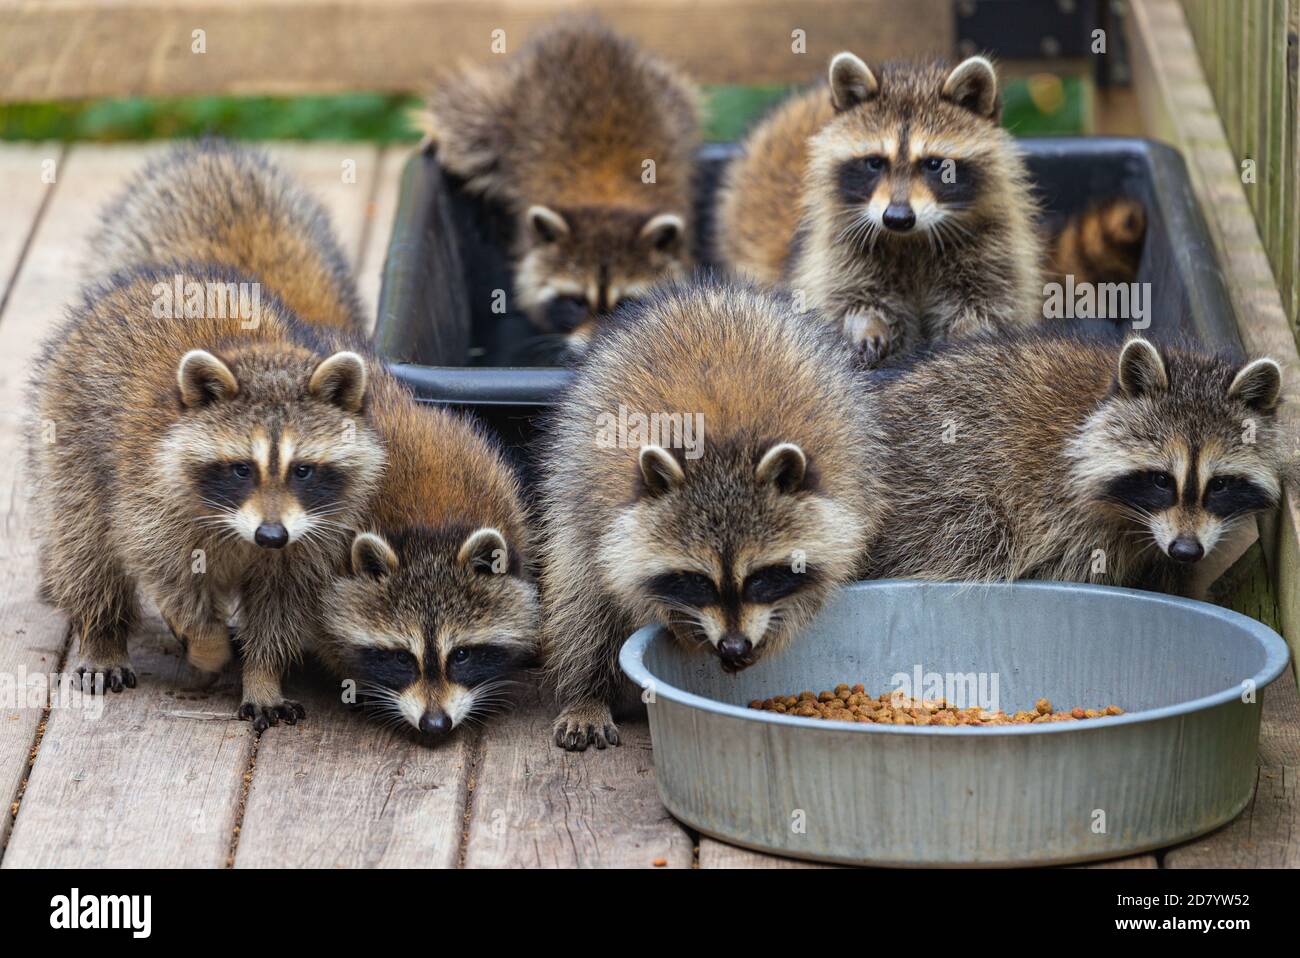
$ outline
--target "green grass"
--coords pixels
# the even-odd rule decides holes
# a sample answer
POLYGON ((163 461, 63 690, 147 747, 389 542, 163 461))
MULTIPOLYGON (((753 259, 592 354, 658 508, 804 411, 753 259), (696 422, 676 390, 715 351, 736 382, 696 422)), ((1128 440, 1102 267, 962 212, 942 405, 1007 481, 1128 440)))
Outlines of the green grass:
MULTIPOLYGON (((113 142, 216 135, 252 140, 359 140, 379 142, 407 142, 419 138, 405 121, 405 112, 419 101, 406 95, 360 94, 290 97, 236 97, 130 98, 0 105, 0 140, 47 140, 113 142)), ((1057 91, 1048 79, 1037 84, 1038 98, 1030 94, 1035 88, 1022 79, 1009 82, 1004 93, 1006 125, 1020 136, 1080 132, 1083 124, 1085 89, 1079 78, 1066 78, 1057 91), (1053 109, 1042 109, 1035 101, 1051 101, 1053 109)), ((727 141, 738 139, 753 121, 789 92, 787 88, 767 86, 720 86, 706 88, 708 99, 706 140, 727 141)))

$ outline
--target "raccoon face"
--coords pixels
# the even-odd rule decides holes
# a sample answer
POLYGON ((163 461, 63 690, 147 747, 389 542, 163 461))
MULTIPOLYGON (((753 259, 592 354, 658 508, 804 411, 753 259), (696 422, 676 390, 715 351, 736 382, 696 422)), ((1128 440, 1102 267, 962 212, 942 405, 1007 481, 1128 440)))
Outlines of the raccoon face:
POLYGON ((582 353, 602 318, 608 316, 619 304, 637 300, 659 284, 683 276, 688 268, 685 220, 677 213, 664 212, 651 215, 626 209, 586 208, 558 211, 534 205, 526 211, 521 229, 524 238, 515 281, 522 309, 540 330, 561 338, 565 351, 572 356, 582 353))
POLYGON ((1274 415, 1281 392, 1281 368, 1271 359, 1258 359, 1237 369, 1216 359, 1180 354, 1163 355, 1147 340, 1134 337, 1122 348, 1113 393, 1084 425, 1071 450, 1076 477, 1088 496, 1120 521, 1145 532, 1164 556, 1182 563, 1195 563, 1212 551, 1230 524, 1276 506, 1279 500, 1282 463, 1274 415))
POLYGON ((367 376, 364 360, 354 352, 339 352, 314 366, 286 362, 282 356, 260 355, 250 350, 231 366, 207 351, 193 350, 180 359, 177 376, 182 417, 165 442, 163 467, 192 498, 199 524, 218 537, 233 537, 261 548, 278 550, 326 536, 366 501, 377 483, 386 460, 382 445, 361 416, 367 376))
POLYGON ((335 579, 327 604, 326 622, 346 674, 355 680, 364 703, 395 722, 403 722, 417 731, 425 744, 436 744, 461 723, 498 707, 516 672, 537 664, 537 601, 535 587, 521 576, 520 563, 498 530, 485 528, 472 531, 407 531, 386 537, 370 532, 357 535, 352 543, 350 572, 335 579))
POLYGON ((817 471, 798 444, 779 443, 748 444, 727 454, 720 450, 684 464, 660 446, 644 446, 639 454, 640 492, 637 499, 614 523, 600 544, 600 566, 612 591, 647 621, 665 621, 680 639, 706 644, 717 654, 724 670, 735 672, 754 663, 765 650, 781 644, 813 617, 833 587, 851 577, 863 529, 850 512, 819 493, 817 471))
POLYGON ((927 237, 931 243, 968 236, 986 188, 996 190, 1000 155, 1007 149, 1006 138, 997 125, 1000 112, 996 76, 992 64, 982 57, 971 57, 946 73, 939 68, 895 67, 877 76, 857 57, 847 52, 838 54, 830 64, 830 91, 837 116, 810 141, 809 173, 815 191, 835 213, 844 239, 868 247, 881 238, 927 237))

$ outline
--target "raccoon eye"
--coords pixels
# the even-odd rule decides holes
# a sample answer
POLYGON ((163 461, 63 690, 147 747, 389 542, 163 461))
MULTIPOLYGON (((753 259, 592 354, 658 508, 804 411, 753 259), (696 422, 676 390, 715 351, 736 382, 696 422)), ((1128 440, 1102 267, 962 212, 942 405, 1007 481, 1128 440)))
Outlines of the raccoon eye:
POLYGON ((1168 489, 1172 487, 1174 483, 1173 477, 1169 474, 1164 472, 1154 472, 1151 476, 1151 481, 1157 488, 1164 489, 1168 489))
POLYGON ((1229 482, 1225 477, 1214 477, 1209 483, 1207 488, 1209 492, 1213 493, 1222 492, 1228 488, 1229 482))
POLYGON ((251 465, 245 462, 239 462, 231 464, 231 471, 238 479, 247 479, 251 477, 252 473, 251 465))
POLYGON ((923 166, 926 171, 931 172, 937 172, 942 169, 944 160, 938 157, 928 157, 923 162, 923 166))
POLYGON ((656 576, 646 584, 647 592, 657 599, 693 607, 703 607, 717 604, 719 600, 717 588, 707 576, 693 572, 678 572, 656 576))
POLYGON ((807 571, 800 573, 785 565, 776 565, 757 570, 748 577, 743 586, 743 598, 749 602, 767 604, 775 602, 790 595, 811 581, 811 574, 807 571))
POLYGON ((869 156, 864 158, 864 164, 869 171, 878 172, 884 169, 885 165, 885 159, 881 156, 869 156))
POLYGON ((296 464, 293 469, 293 474, 295 478, 302 480, 309 478, 314 473, 314 467, 309 464, 296 464))
POLYGON ((471 650, 463 647, 455 650, 451 657, 451 662, 458 664, 462 664, 468 661, 471 657, 471 650))

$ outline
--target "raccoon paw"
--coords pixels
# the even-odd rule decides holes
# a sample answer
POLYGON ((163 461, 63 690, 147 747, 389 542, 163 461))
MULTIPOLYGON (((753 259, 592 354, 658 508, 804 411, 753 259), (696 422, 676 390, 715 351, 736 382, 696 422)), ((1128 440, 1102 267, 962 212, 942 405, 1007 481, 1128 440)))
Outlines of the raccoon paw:
POLYGON ((251 702, 244 702, 240 707, 237 714, 240 720, 251 720, 255 731, 259 733, 272 726, 277 726, 282 719, 287 725, 296 725, 297 721, 306 715, 305 708, 298 702, 286 699, 274 705, 261 705, 251 702))
POLYGON ((570 751, 584 751, 590 744, 599 749, 620 745, 619 731, 608 708, 604 706, 585 706, 567 709, 557 718, 553 728, 555 745, 570 751))
POLYGON ((877 366, 888 356, 891 345, 891 334, 888 324, 877 316, 859 312, 852 312, 845 315, 843 322, 843 331, 862 364, 870 368, 877 366))
POLYGON ((123 689, 135 688, 137 684, 136 672, 128 665, 113 666, 104 664, 84 663, 77 667, 76 672, 80 689, 91 694, 100 694, 106 691, 121 693, 123 689))

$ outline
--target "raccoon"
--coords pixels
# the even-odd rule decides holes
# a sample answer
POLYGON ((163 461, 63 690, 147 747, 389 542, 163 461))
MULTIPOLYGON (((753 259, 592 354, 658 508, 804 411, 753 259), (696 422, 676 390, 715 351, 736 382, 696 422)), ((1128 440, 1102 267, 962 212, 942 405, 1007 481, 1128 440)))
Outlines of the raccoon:
POLYGON ((328 214, 318 201, 262 152, 211 139, 179 144, 146 165, 101 216, 100 226, 90 243, 91 263, 107 274, 145 264, 198 263, 223 265, 269 285, 290 312, 317 326, 349 334, 364 334, 367 325, 351 268, 335 236, 328 214))
POLYGON ((1133 283, 1137 278, 1146 231, 1146 210, 1140 201, 1126 197, 1112 197, 1090 206, 1081 213, 1069 219, 1051 241, 1049 259, 1046 268, 1048 278, 1057 281, 1066 276, 1073 276, 1076 283, 1133 283))
POLYGON ((923 343, 1030 325, 1041 312, 1040 266, 1045 252, 1033 222, 1038 211, 1025 165, 1011 136, 999 126, 1001 107, 995 68, 985 57, 972 56, 956 66, 900 64, 883 66, 878 75, 856 56, 844 51, 829 63, 829 89, 817 88, 784 104, 746 139, 744 155, 728 169, 718 198, 719 256, 734 272, 767 283, 784 282, 841 328, 868 367, 923 343))
POLYGON ((329 248, 316 255, 297 237, 303 218, 250 202, 275 195, 282 174, 272 173, 258 186, 259 166, 232 147, 181 148, 127 188, 155 198, 115 203, 94 249, 119 251, 118 271, 89 284, 44 348, 32 381, 29 475, 39 543, 43 596, 68 615, 70 633, 79 637, 82 683, 120 691, 136 684, 127 649, 128 634, 137 617, 137 586, 150 596, 198 669, 217 671, 230 659, 228 622, 235 613, 244 661, 241 715, 261 729, 282 719, 293 724, 304 712, 280 692, 281 674, 319 623, 314 596, 348 546, 347 524, 356 521, 379 483, 386 457, 383 442, 365 419, 367 388, 373 374, 366 357, 324 317, 346 314, 348 283, 291 294, 313 312, 307 324, 275 295, 304 276, 328 274, 329 248), (236 251, 211 263, 173 261, 124 267, 127 245, 135 242, 143 253, 200 248, 202 241, 183 238, 207 224, 236 251), (240 188, 220 178, 222 171, 253 171, 240 188), (266 284, 260 295, 240 296, 236 290, 266 284), (292 262, 280 259, 284 247, 298 250, 292 262), (203 169, 218 177, 204 190, 203 169), (237 259, 247 272, 224 265, 237 259))
POLYGON ((386 475, 360 533, 352 539, 349 565, 336 576, 324 596, 324 628, 316 645, 320 655, 341 679, 355 681, 363 704, 373 706, 385 718, 410 724, 427 744, 437 742, 462 723, 500 705, 512 675, 537 663, 538 602, 529 571, 530 548, 527 519, 517 479, 496 445, 474 425, 442 409, 418 406, 395 382, 385 379, 374 382, 370 414, 391 455, 386 475))
POLYGON ((624 687, 615 658, 621 643, 638 625, 663 620, 682 641, 713 651, 726 671, 740 670, 786 641, 812 617, 835 586, 851 578, 876 520, 877 498, 872 461, 879 454, 872 429, 861 425, 868 399, 848 353, 823 323, 799 313, 787 299, 755 288, 709 281, 697 286, 675 286, 656 293, 637 309, 622 313, 598 336, 548 426, 543 451, 542 633, 545 664, 562 708, 553 730, 555 743, 573 751, 619 743, 610 707, 624 687))
POLYGON ((642 298, 657 284, 687 274, 692 264, 692 184, 699 133, 699 97, 694 85, 669 65, 594 22, 581 20, 556 26, 530 40, 503 68, 469 68, 442 81, 419 120, 443 167, 464 180, 467 188, 503 205, 515 221, 515 291, 518 302, 533 324, 570 358, 582 351, 597 326, 620 303, 642 298))
POLYGON ((1184 593, 1194 564, 1213 551, 1226 529, 1278 503, 1284 453, 1275 415, 1281 389, 1280 366, 1267 357, 1243 363, 1133 337, 1122 345, 1058 334, 1039 333, 999 339, 988 337, 942 347, 909 367, 896 369, 876 388, 877 414, 890 451, 880 464, 880 482, 890 491, 878 534, 868 552, 868 576, 987 581, 1028 578, 1088 582, 1184 593))

